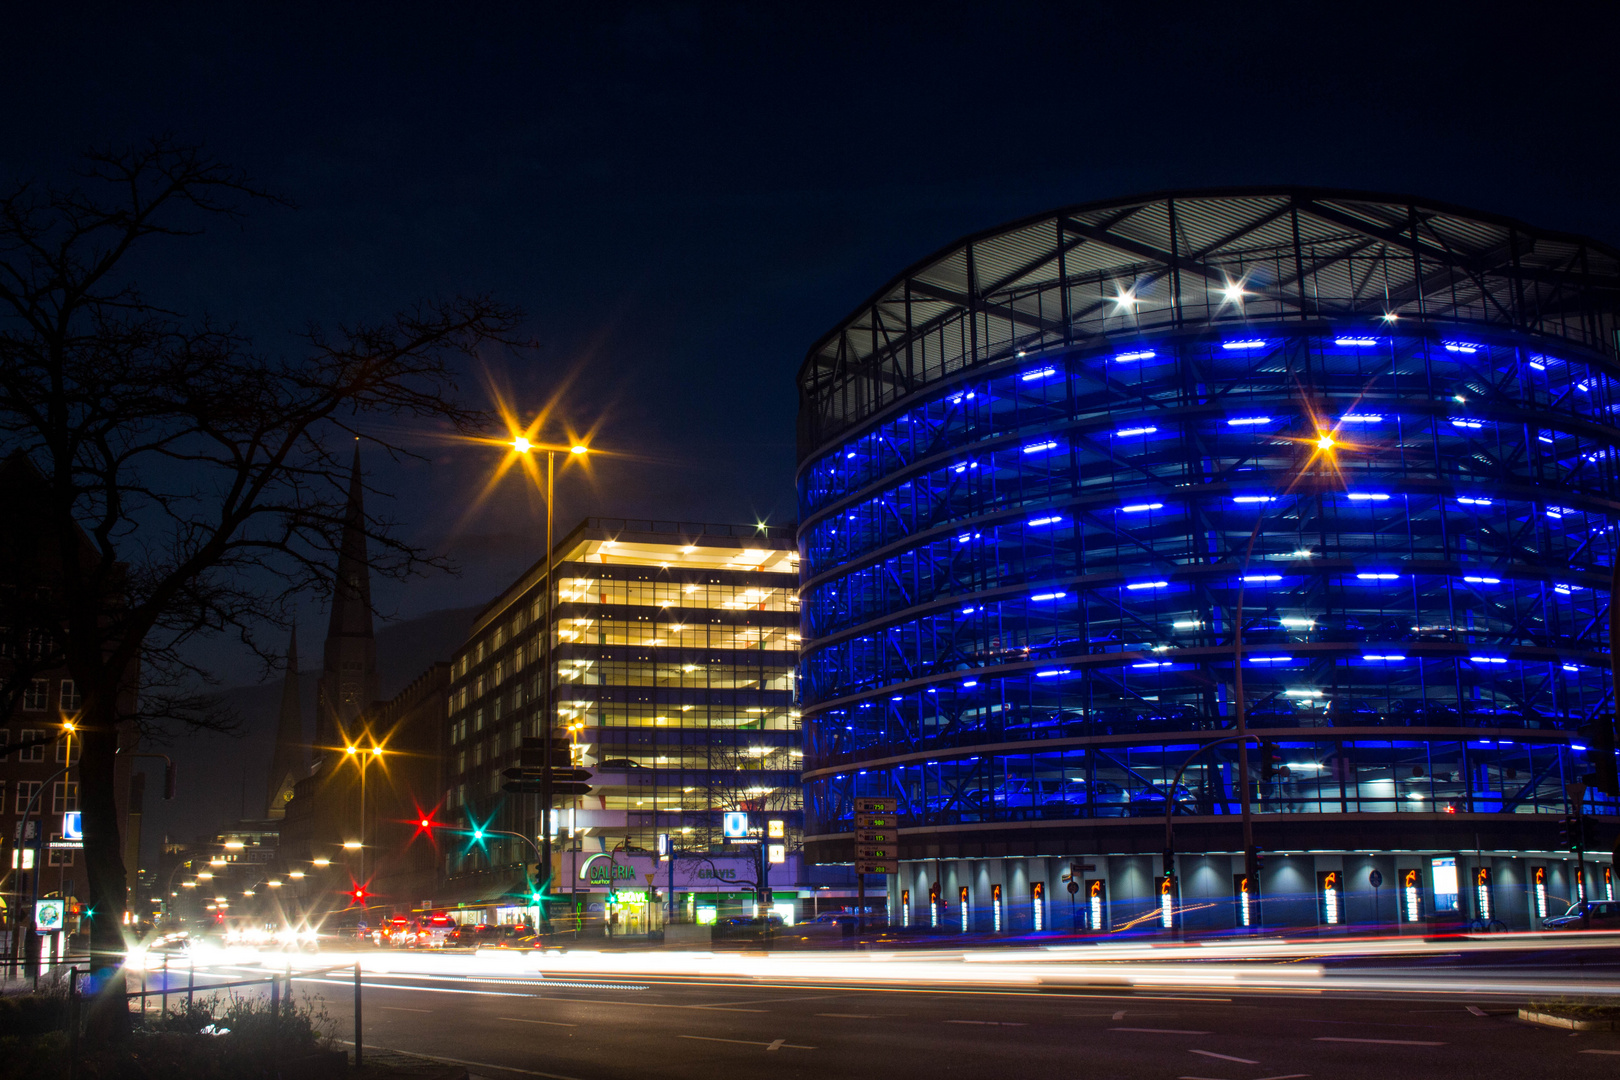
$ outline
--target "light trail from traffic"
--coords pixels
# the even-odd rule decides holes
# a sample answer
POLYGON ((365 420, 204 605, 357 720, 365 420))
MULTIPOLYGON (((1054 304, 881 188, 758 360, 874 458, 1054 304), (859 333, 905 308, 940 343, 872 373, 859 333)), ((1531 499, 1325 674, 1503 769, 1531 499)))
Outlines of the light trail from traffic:
MULTIPOLYGON (((1620 965, 1608 972, 1577 968, 1578 953, 1620 948, 1620 934, 1521 934, 1428 939, 1375 937, 1329 941, 1279 938, 1196 942, 1147 942, 967 950, 735 952, 655 950, 637 951, 484 949, 472 954, 437 951, 323 950, 318 957, 242 947, 196 949, 192 956, 198 971, 301 970, 358 964, 365 976, 423 981, 420 991, 465 989, 471 984, 523 984, 535 992, 593 980, 655 980, 660 982, 814 986, 878 989, 1125 993, 1341 993, 1532 997, 1559 996, 1620 997, 1620 965), (1568 971, 1516 970, 1515 958, 1526 951, 1569 957, 1568 971), (1435 963, 1466 958, 1473 964, 1468 970, 1435 963)), ((130 966, 154 971, 157 959, 134 955, 130 966)), ((185 969, 170 958, 170 973, 185 969)))

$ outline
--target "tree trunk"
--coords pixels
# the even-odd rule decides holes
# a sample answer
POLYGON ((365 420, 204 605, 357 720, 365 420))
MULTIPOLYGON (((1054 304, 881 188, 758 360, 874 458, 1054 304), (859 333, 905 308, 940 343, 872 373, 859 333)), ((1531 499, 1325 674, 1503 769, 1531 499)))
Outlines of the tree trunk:
POLYGON ((127 1035, 130 1027, 123 972, 125 948, 123 923, 127 902, 126 872, 117 811, 116 770, 119 739, 116 702, 110 695, 94 694, 87 698, 80 726, 79 759, 77 769, 89 890, 91 968, 98 988, 88 1016, 88 1033, 93 1040, 117 1039, 127 1035))

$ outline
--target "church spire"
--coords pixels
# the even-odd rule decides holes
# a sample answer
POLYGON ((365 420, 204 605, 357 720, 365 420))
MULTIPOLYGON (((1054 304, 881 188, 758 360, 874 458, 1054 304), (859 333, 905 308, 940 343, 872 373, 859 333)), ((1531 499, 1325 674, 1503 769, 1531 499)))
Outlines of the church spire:
POLYGON ((318 752, 342 746, 353 734, 359 713, 380 697, 374 642, 360 452, 356 443, 336 574, 332 589, 331 610, 318 695, 316 743, 318 752))
POLYGON ((287 654, 276 739, 269 776, 265 817, 278 818, 284 815, 287 801, 291 798, 294 784, 307 772, 306 748, 302 720, 299 688, 296 627, 292 631, 287 654))

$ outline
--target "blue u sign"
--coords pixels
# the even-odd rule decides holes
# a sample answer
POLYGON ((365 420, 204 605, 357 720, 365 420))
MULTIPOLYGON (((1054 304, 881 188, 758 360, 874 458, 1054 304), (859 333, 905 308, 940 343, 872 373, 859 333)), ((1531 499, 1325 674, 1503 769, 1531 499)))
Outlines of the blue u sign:
POLYGON ((63 816, 62 839, 66 841, 83 841, 83 836, 81 811, 67 811, 63 816))
POLYGON ((749 829, 748 813, 744 812, 725 812, 723 820, 723 830, 725 838, 738 838, 747 836, 749 829))

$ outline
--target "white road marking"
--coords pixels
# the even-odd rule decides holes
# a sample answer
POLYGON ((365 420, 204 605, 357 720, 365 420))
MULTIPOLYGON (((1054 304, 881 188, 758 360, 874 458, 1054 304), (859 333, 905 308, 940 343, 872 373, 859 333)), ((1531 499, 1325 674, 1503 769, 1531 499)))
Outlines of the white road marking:
POLYGON ((1260 1064, 1255 1060, 1242 1058, 1199 1049, 1190 1049, 1189 1052, 1207 1057, 1239 1063, 1254 1065, 1260 1064))
POLYGON ((1591 1054, 1614 1055, 1620 1055, 1620 1050, 1598 1049, 1587 1049, 1579 1051, 1579 1053, 1591 1054))
POLYGON ((404 1011, 416 1013, 430 1013, 434 1010, 404 1007, 390 1006, 377 1006, 377 1008, 390 1011, 404 1011))
MULTIPOLYGON (((389 1050, 396 1053, 407 1053, 413 1056, 443 1062, 544 1078, 544 1080, 582 1080, 577 1077, 511 1066, 433 1055, 428 1055, 417 1052, 406 1052, 367 1044, 369 1050, 389 1050)), ((347 1040, 334 1040, 342 1045, 352 1046, 354 1042, 347 1040)))
POLYGON ((959 1019, 943 1021, 946 1023, 955 1024, 977 1025, 992 1026, 1029 1026, 1024 1022, 1003 1022, 979 1020, 963 1020, 959 1019))
MULTIPOLYGON (((722 1006, 700 1005, 689 1005, 687 1006, 675 1006, 680 1008, 697 1009, 715 1011, 726 1011, 744 1013, 765 1013, 769 1011, 762 1009, 741 1008, 722 1006)), ((627 1002, 626 1004, 640 1004, 627 1002)))
POLYGON ((1115 1027, 1108 1029, 1112 1031, 1146 1033, 1174 1034, 1179 1035, 1207 1035, 1212 1033, 1205 1030, 1160 1029, 1156 1028, 1128 1027, 1115 1027))
POLYGON ((1488 1015, 1485 1010, 1475 1005, 1466 1006, 1467 1011, 1476 1016, 1480 1017, 1484 1017, 1488 1015))
POLYGON ((1286 1074, 1282 1075, 1262 1078, 1258 1080, 1304 1080, 1312 1074, 1286 1074))
POLYGON ((876 1018, 878 1014, 859 1014, 837 1013, 817 1013, 813 1015, 821 1017, 846 1018, 876 1018))
POLYGON ((1126 1015, 1126 1010, 1119 1010, 1112 1015, 1111 1019, 1115 1021, 1123 1020, 1126 1015))
POLYGON ((785 1044, 785 1040, 779 1038, 770 1043, 766 1048, 767 1052, 775 1051, 785 1044))
POLYGON ((1441 1041, 1404 1040, 1339 1037, 1316 1037, 1313 1041, 1367 1044, 1377 1044, 1415 1046, 1443 1046, 1448 1044, 1441 1041))
POLYGON ((552 1026, 574 1027, 579 1025, 571 1023, 555 1022, 536 1019, 508 1017, 499 1017, 499 1019, 515 1022, 519 1022, 552 1026))
MULTIPOLYGON (((468 990, 445 987, 419 986, 365 982, 365 987, 372 989, 396 989, 432 993, 466 994, 480 996, 517 997, 531 998, 539 995, 491 991, 468 990)), ((350 987, 354 985, 352 979, 294 978, 297 982, 330 984, 350 987)), ((627 1002, 624 1004, 641 1004, 627 1002)))
POLYGON ((771 1049, 776 1049, 780 1047, 811 1050, 816 1049, 815 1047, 787 1043, 781 1040, 776 1040, 772 1043, 681 1034, 676 1037, 702 1041, 712 1041, 735 1044, 761 1046, 771 1049))

